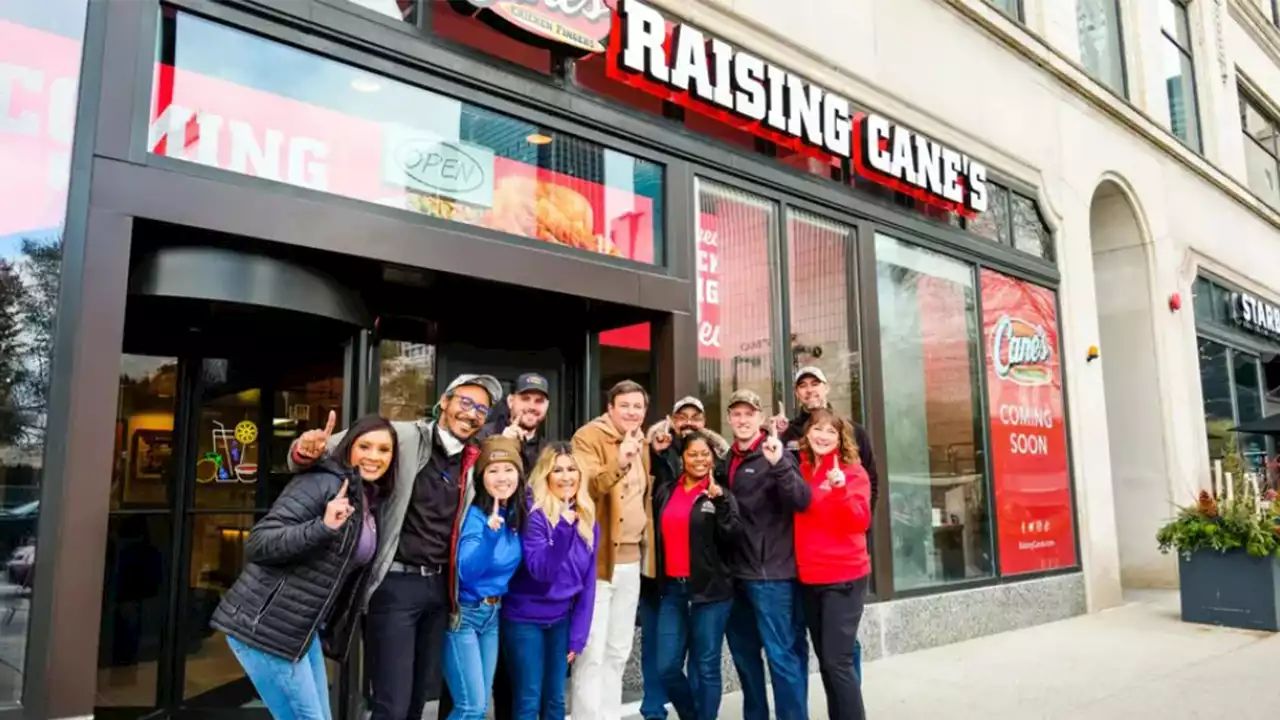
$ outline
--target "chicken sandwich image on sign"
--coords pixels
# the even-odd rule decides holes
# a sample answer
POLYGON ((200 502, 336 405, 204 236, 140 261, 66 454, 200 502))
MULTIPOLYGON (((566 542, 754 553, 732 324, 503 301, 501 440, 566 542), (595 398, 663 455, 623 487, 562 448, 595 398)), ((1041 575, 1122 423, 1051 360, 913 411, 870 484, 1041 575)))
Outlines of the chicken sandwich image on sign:
POLYGON ((618 0, 608 52, 608 75, 613 79, 806 156, 822 159, 851 159, 854 170, 863 177, 909 195, 921 201, 970 218, 988 209, 986 165, 876 114, 854 111, 846 98, 689 25, 668 23, 659 11, 640 0, 618 0))
POLYGON ((610 33, 612 12, 605 0, 450 0, 450 5, 463 14, 474 15, 500 31, 526 43, 581 56, 603 52, 610 33))
POLYGON ((1001 575, 1012 575, 1073 567, 1076 561, 1074 522, 1065 423, 1055 295, 1050 290, 985 269, 981 275, 984 334, 986 345, 994 498, 996 507, 1001 575))

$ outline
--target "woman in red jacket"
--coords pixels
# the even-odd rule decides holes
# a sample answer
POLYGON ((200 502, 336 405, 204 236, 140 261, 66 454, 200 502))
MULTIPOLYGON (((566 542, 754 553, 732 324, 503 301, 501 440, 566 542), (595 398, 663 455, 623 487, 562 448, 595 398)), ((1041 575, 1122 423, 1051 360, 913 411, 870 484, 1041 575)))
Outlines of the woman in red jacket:
POLYGON ((866 537, 871 521, 869 476, 861 466, 851 424, 827 409, 812 412, 800 441, 801 473, 812 490, 812 501, 808 509, 795 515, 795 553, 806 621, 819 663, 831 720, 863 720, 865 716, 859 677, 854 669, 853 652, 869 582, 870 566, 866 537))

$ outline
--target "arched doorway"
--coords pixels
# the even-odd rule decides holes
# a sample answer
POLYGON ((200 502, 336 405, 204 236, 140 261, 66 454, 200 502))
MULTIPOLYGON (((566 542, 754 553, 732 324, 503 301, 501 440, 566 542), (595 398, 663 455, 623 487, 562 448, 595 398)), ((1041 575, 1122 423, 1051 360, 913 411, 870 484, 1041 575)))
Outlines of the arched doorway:
POLYGON ((1138 211, 1119 180, 1103 180, 1095 190, 1090 207, 1090 230, 1109 441, 1109 450, 1122 583, 1126 587, 1176 587, 1176 564, 1156 550, 1155 533, 1170 511, 1169 477, 1154 327, 1150 244, 1138 211))

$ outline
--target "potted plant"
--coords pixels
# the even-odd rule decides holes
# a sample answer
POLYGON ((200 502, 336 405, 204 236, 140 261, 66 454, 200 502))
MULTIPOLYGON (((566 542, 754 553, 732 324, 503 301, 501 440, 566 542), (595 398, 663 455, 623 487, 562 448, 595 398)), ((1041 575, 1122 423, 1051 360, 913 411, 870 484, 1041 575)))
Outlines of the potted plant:
POLYGON ((1258 630, 1280 631, 1280 501, 1271 489, 1260 498, 1250 482, 1232 482, 1233 491, 1220 498, 1203 490, 1194 504, 1180 509, 1175 518, 1161 528, 1157 535, 1160 551, 1167 553, 1175 549, 1179 556, 1181 615, 1184 621, 1258 630))

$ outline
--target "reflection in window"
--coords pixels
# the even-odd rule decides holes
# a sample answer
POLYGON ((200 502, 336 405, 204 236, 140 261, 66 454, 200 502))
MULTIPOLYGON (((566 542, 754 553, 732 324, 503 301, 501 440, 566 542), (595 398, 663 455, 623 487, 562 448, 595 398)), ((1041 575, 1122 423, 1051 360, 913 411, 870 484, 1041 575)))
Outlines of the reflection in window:
POLYGON ((774 298, 770 253, 777 240, 777 205, 739 190, 698 179, 697 200, 699 244, 704 247, 703 238, 714 238, 719 271, 718 344, 711 346, 700 344, 698 371, 698 395, 704 401, 709 428, 720 430, 727 411, 724 403, 735 389, 751 389, 768 402, 773 396, 772 338, 774 298))
POLYGON ((379 346, 380 366, 379 411, 382 416, 394 421, 413 421, 429 416, 438 397, 434 391, 436 350, 434 345, 393 340, 382 340, 379 346))
POLYGON ((1277 123, 1270 114, 1262 109, 1262 104, 1257 102, 1241 88, 1239 99, 1244 140, 1248 184, 1253 193, 1276 209, 1280 209, 1280 149, 1277 145, 1277 123))
POLYGON ((884 375, 886 465, 888 469, 895 587, 910 589, 992 576, 993 568, 990 515, 985 466, 980 452, 983 435, 979 380, 978 345, 980 335, 973 273, 970 266, 881 235, 876 238, 878 292, 884 375))
POLYGON ((831 221, 801 210, 792 209, 789 214, 787 246, 788 254, 788 294, 791 330, 792 371, 806 365, 816 365, 824 371, 830 386, 829 402, 844 416, 862 421, 860 374, 860 355, 851 341, 857 330, 850 318, 850 294, 855 286, 848 262, 854 249, 855 230, 849 226, 831 221))
MULTIPOLYGON (((173 523, 168 512, 158 513, 113 515, 109 519, 105 550, 104 581, 99 637, 95 705, 99 707, 153 707, 157 705, 157 670, 162 659, 163 640, 167 628, 180 627, 186 635, 180 638, 189 647, 201 645, 207 628, 179 622, 170 616, 167 590, 174 562, 171 551, 173 523)), ((207 608, 210 614, 216 605, 207 608)))
POLYGON ((1040 215, 1035 201, 1018 193, 1012 193, 1011 204, 1012 233, 1015 247, 1019 250, 1052 261, 1053 251, 1048 229, 1040 215))
MULTIPOLYGON (((1262 419, 1263 413, 1258 357, 1232 350, 1234 388, 1236 395, 1237 424, 1262 419)), ((1265 466, 1266 452, 1266 438, 1260 435, 1246 434, 1238 434, 1237 443, 1247 467, 1252 470, 1260 470, 1265 466)))
POLYGON ((1210 456, 1211 459, 1220 459, 1228 454, 1228 445, 1234 438, 1229 429, 1235 425, 1231 383, 1227 349, 1219 343, 1200 338, 1198 347, 1202 390, 1210 456))
MULTIPOLYGON (((651 326, 648 322, 605 331, 599 334, 599 381, 596 398, 600 399, 600 410, 604 411, 604 401, 610 388, 624 380, 632 380, 649 389, 654 389, 651 346, 651 326)), ((665 412, 667 408, 660 408, 659 413, 665 412)))
POLYGON ((663 168, 657 164, 568 135, 185 14, 169 11, 164 23, 154 81, 149 151, 167 156, 572 248, 648 263, 661 262, 663 168))
POLYGON ((1121 35, 1120 14, 1118 0, 1077 0, 1077 25, 1081 54, 1081 61, 1088 73, 1094 78, 1122 96, 1127 95, 1124 67, 1123 43, 1121 35))
POLYGON ((1017 20, 1022 20, 1021 9, 1021 0, 985 0, 990 4, 1012 19, 1017 20))
POLYGON ((460 13, 451 2, 435 2, 429 16, 430 30, 434 35, 463 44, 510 62, 541 73, 550 73, 552 68, 552 56, 550 51, 520 41, 495 29, 478 18, 460 13))
POLYGON ((1157 0, 1164 43, 1160 51, 1169 105, 1170 127, 1174 134, 1185 144, 1197 152, 1201 150, 1201 143, 1189 17, 1186 0, 1157 0))
POLYGON ((176 358, 122 355, 119 385, 117 425, 111 494, 111 510, 167 506, 175 470, 173 463, 175 440, 173 435, 178 370, 176 358))
POLYGON ((347 0, 354 4, 395 19, 411 24, 416 24, 418 15, 418 8, 419 0, 347 0))

